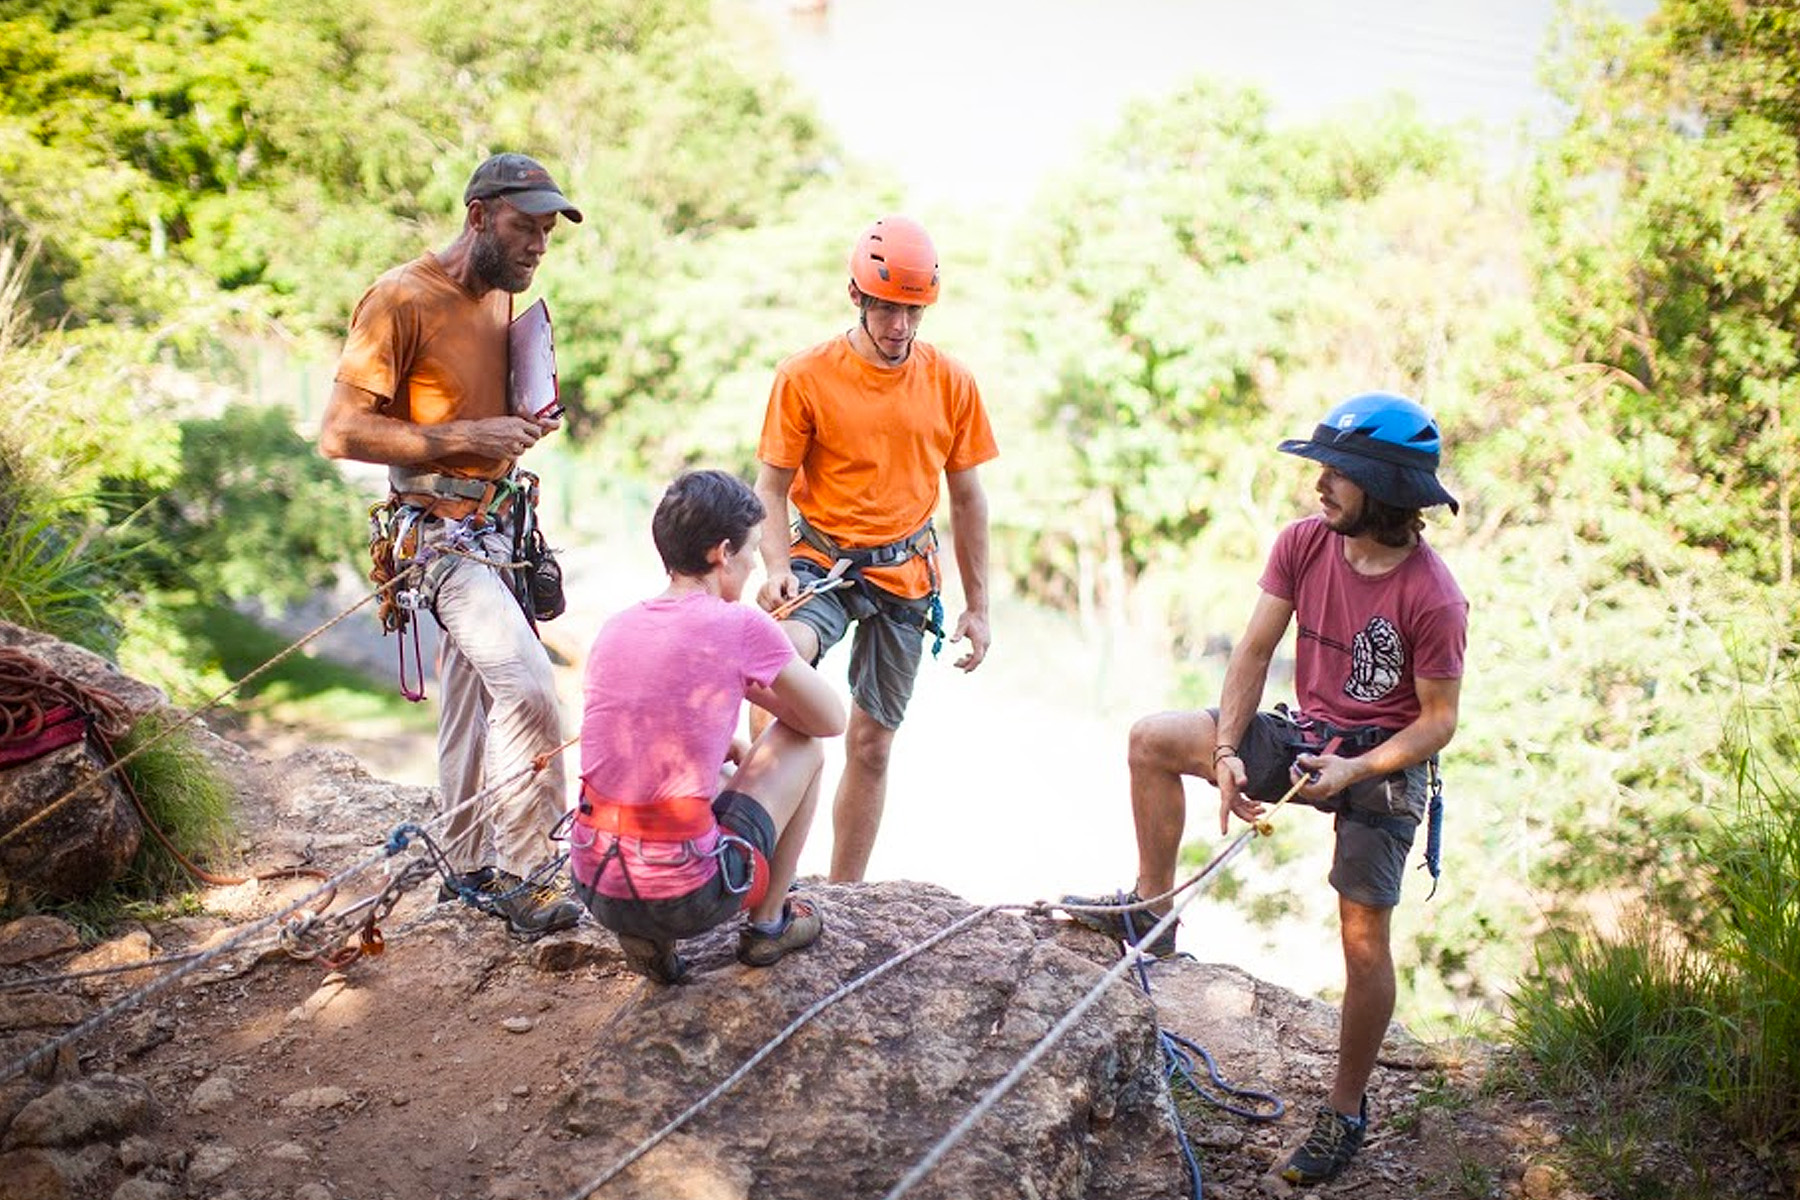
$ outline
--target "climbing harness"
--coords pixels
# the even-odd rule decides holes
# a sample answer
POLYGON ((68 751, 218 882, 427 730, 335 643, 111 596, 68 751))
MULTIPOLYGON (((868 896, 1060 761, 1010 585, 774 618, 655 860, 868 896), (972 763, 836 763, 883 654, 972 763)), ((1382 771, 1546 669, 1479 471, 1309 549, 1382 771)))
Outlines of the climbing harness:
MULTIPOLYGON (((1433 883, 1425 900, 1434 898, 1441 876, 1442 827, 1444 816, 1443 787, 1439 756, 1434 754, 1426 762, 1428 797, 1425 821, 1426 839, 1421 868, 1427 870, 1433 883)), ((1359 755, 1385 742, 1395 731, 1370 726, 1342 727, 1291 712, 1285 705, 1277 704, 1275 714, 1295 729, 1308 735, 1328 738, 1359 755)), ((1409 819, 1380 813, 1372 813, 1346 806, 1328 810, 1340 817, 1405 838, 1415 833, 1418 824, 1409 819)), ((1329 748, 1313 752, 1331 753, 1329 748)))
POLYGON ((804 543, 833 561, 831 572, 855 585, 858 591, 885 619, 933 636, 932 657, 939 656, 945 639, 944 620, 934 523, 930 519, 916 531, 897 541, 873 547, 842 547, 796 512, 792 530, 794 544, 804 543), (930 584, 924 612, 898 602, 881 589, 869 584, 860 573, 865 569, 897 566, 917 556, 926 560, 930 584))
POLYGON ((813 580, 800 589, 795 596, 771 611, 771 617, 776 620, 785 620, 795 611, 817 596, 841 587, 853 586, 854 581, 843 576, 851 565, 848 559, 837 559, 825 577, 813 580))
MULTIPOLYGON (((621 804, 598 795, 584 780, 577 808, 568 816, 570 849, 590 850, 600 845, 601 838, 609 838, 589 881, 576 878, 579 885, 601 897, 599 885, 608 868, 616 865, 632 901, 645 902, 632 876, 626 844, 628 837, 637 843, 633 849, 641 862, 658 865, 680 865, 706 858, 714 859, 723 890, 734 896, 749 896, 746 906, 761 901, 755 869, 756 854, 753 844, 717 823, 710 797, 664 798, 640 805, 621 804), (645 853, 645 841, 670 844, 673 848, 666 858, 653 858, 645 853), (701 851, 694 842, 717 829, 718 839, 711 850, 701 851), (730 851, 736 849, 746 867, 741 878, 735 878, 730 851)), ((684 936, 684 931, 668 930, 669 938, 684 936)), ((643 919, 657 925, 646 912, 643 919)))
POLYGON ((417 614, 430 613, 435 620, 437 595, 445 579, 462 558, 499 570, 535 633, 537 622, 555 619, 566 610, 561 569, 536 520, 540 480, 534 473, 518 469, 497 480, 476 480, 391 466, 389 496, 369 507, 370 580, 388 590, 377 612, 384 632, 397 635, 399 691, 407 701, 424 701, 424 666, 417 614), (428 507, 406 501, 404 496, 430 495, 442 500, 474 502, 475 510, 456 518, 434 515, 428 507), (481 539, 490 532, 503 531, 511 522, 511 557, 503 560, 487 557, 480 549, 481 539), (411 572, 404 587, 395 581, 411 572), (408 633, 412 649, 409 674, 408 633))

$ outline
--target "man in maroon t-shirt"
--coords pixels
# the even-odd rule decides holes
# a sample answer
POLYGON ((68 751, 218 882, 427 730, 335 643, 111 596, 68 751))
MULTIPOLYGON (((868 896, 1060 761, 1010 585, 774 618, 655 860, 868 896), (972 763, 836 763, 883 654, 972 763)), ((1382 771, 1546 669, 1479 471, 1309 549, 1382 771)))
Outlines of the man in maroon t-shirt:
MULTIPOLYGON (((1164 713, 1142 719, 1131 730, 1129 760, 1140 866, 1134 891, 1104 898, 1064 897, 1074 919, 1132 945, 1168 912, 1185 815, 1184 775, 1207 779, 1220 789, 1220 832, 1228 832, 1231 815, 1252 822, 1297 784, 1295 799, 1336 814, 1336 841, 1329 881, 1338 893, 1346 978, 1335 1079, 1310 1133, 1280 1172, 1289 1183, 1314 1184, 1339 1175, 1362 1144, 1369 1120, 1364 1092, 1395 1004, 1395 976, 1390 944, 1390 916, 1398 902, 1405 861, 1427 806, 1428 766, 1456 731, 1468 605, 1444 563, 1422 539, 1422 508, 1458 504, 1436 479, 1441 434, 1434 420, 1416 402, 1376 392, 1347 400, 1330 411, 1310 439, 1284 441, 1279 449, 1322 463, 1317 483, 1320 511, 1282 530, 1260 580, 1262 594, 1230 659, 1218 709, 1164 713), (1296 625, 1296 710, 1258 711, 1273 655, 1291 623, 1296 625)), ((1173 924, 1141 948, 1158 958, 1176 952, 1173 924)))

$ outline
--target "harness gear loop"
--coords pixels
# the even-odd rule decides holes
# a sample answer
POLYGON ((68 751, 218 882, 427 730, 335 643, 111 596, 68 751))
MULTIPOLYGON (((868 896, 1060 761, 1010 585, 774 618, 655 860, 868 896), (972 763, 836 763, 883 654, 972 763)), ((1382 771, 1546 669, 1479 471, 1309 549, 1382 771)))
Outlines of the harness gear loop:
POLYGON ((847 561, 850 565, 842 573, 843 577, 853 580, 861 593, 889 620, 933 635, 932 656, 939 657, 945 638, 935 528, 932 519, 903 539, 871 547, 843 547, 814 526, 796 509, 792 530, 793 544, 804 543, 838 563, 847 561), (923 558, 927 565, 930 590, 927 597, 926 611, 922 612, 887 598, 887 593, 869 584, 860 574, 864 568, 897 566, 915 557, 923 558))

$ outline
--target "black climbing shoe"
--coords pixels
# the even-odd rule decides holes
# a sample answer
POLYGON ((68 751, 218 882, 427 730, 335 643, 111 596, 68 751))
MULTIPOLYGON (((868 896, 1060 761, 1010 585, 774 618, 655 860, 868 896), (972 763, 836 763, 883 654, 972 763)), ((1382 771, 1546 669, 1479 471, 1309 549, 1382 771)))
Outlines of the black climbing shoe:
POLYGON ((436 896, 437 903, 445 903, 459 899, 465 889, 477 892, 486 891, 493 879, 495 870, 491 865, 468 872, 455 875, 440 883, 436 896))
POLYGON ((1305 1186, 1332 1180, 1345 1169, 1362 1145, 1367 1131, 1367 1097, 1361 1101, 1359 1117, 1354 1119, 1338 1113, 1328 1104, 1318 1110, 1313 1129, 1304 1142, 1290 1157, 1280 1172, 1280 1177, 1288 1183, 1305 1186))
POLYGON ((657 941, 619 933, 617 939, 624 953, 627 965, 635 972, 662 984, 671 985, 683 982, 688 974, 690 963, 676 952, 674 941, 657 941))

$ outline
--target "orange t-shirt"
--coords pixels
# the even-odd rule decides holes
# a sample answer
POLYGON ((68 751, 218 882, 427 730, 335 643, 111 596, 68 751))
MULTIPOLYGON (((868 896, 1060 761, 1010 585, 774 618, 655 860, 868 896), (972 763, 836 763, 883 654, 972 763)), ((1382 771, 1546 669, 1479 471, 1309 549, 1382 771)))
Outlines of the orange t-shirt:
MULTIPOLYGON (((508 337, 512 295, 498 288, 476 298, 443 271, 430 253, 392 269, 378 278, 356 305, 335 379, 383 398, 382 414, 424 425, 508 415, 508 337)), ((468 478, 495 479, 507 474, 515 460, 463 453, 412 465, 412 469, 468 478)))
MULTIPOLYGON (((927 344, 916 341, 905 364, 886 370, 860 357, 844 335, 788 358, 777 368, 759 444, 758 458, 772 467, 797 471, 790 500, 807 521, 834 542, 848 548, 866 548, 897 542, 921 528, 937 510, 942 473, 966 470, 998 456, 997 446, 975 380, 964 366, 927 344)), ((864 576, 872 583, 899 596, 919 598, 931 592, 930 571, 924 559, 914 558, 894 567, 866 569, 864 576)), ((827 558, 802 542, 794 552, 827 566, 827 558)))

